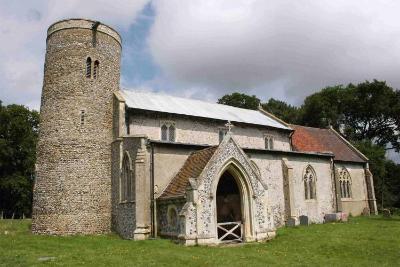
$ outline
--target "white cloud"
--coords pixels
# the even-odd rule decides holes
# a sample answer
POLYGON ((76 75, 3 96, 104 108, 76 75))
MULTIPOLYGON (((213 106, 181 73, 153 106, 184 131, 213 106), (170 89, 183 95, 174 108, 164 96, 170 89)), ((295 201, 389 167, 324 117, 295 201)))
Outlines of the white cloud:
POLYGON ((32 108, 39 109, 42 83, 46 33, 48 26, 58 20, 68 18, 81 17, 99 20, 113 27, 120 29, 126 29, 134 22, 136 17, 149 0, 115 0, 111 1, 105 0, 91 1, 67 0, 69 1, 57 0, 41 0, 39 1, 0 1, 0 94, 0 99, 8 103, 14 103, 25 104, 32 108))
POLYGON ((400 1, 322 0, 317 1, 305 0, 293 1, 277 0, 273 1, 253 0, 222 1, 206 0, 183 1, 177 0, 160 0, 153 3, 156 13, 155 23, 148 40, 155 62, 159 64, 166 78, 183 87, 201 88, 217 96, 232 90, 244 90, 264 96, 273 96, 284 97, 293 102, 324 86, 341 83, 356 82, 374 78, 386 80, 395 87, 400 87, 400 20, 398 14, 400 7, 400 1))

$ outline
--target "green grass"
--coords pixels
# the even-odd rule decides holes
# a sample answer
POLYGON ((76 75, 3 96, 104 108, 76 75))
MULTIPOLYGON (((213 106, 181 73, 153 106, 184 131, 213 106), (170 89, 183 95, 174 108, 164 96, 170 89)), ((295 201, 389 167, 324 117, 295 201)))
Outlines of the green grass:
POLYGON ((235 266, 298 265, 308 266, 313 265, 346 266, 400 266, 400 216, 387 219, 379 217, 352 217, 349 223, 342 223, 305 226, 279 229, 276 239, 268 242, 249 244, 232 247, 185 247, 166 240, 129 241, 120 239, 117 235, 89 236, 58 237, 50 236, 37 236, 30 233, 30 221, 6 220, 0 221, 0 266, 13 266, 63 265, 72 266, 81 265, 102 266, 235 266), (55 257, 45 261, 38 260, 43 257, 55 257))

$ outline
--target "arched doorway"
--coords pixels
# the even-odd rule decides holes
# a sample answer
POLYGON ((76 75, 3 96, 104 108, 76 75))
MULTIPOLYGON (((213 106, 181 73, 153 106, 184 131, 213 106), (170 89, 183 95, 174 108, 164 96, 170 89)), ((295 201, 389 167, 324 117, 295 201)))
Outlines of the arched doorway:
POLYGON ((242 201, 242 194, 238 184, 235 178, 229 170, 226 170, 221 176, 218 183, 216 196, 217 212, 217 233, 219 242, 243 242, 243 230, 242 201))

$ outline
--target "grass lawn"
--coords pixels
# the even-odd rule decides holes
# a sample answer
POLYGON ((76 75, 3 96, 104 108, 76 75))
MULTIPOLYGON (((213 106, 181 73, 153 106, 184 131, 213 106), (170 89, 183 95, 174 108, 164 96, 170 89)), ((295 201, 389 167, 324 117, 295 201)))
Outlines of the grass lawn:
POLYGON ((0 220, 0 266, 9 266, 66 265, 71 266, 81 265, 102 266, 237 266, 245 267, 250 266, 283 265, 308 265, 395 266, 400 266, 400 217, 395 217, 388 219, 377 217, 366 217, 350 218, 350 223, 342 223, 305 226, 279 229, 276 238, 270 242, 249 244, 232 247, 186 247, 175 244, 168 240, 159 240, 135 241, 123 240, 115 235, 62 237, 46 236, 35 236, 30 233, 30 220, 0 220))

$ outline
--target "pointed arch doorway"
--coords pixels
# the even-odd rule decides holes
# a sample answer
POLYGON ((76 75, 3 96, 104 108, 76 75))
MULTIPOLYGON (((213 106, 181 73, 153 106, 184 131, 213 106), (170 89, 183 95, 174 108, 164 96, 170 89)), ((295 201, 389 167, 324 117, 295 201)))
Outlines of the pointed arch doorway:
POLYGON ((217 230, 217 238, 220 243, 235 242, 243 242, 246 235, 246 228, 249 228, 249 225, 245 225, 245 218, 249 216, 249 202, 247 199, 249 193, 242 174, 238 169, 231 165, 230 164, 222 173, 219 179, 216 192, 217 230))

